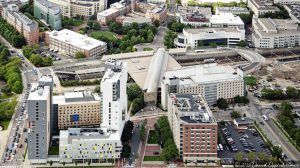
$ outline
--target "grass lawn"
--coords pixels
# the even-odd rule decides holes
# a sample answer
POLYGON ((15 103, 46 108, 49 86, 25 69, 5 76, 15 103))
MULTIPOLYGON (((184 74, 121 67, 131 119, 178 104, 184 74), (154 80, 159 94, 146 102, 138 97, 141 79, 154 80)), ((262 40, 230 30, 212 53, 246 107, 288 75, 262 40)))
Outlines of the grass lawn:
POLYGON ((10 121, 11 120, 3 120, 5 121, 1 121, 0 124, 3 128, 3 130, 6 130, 8 128, 10 121))
POLYGON ((147 48, 143 48, 143 51, 152 51, 153 49, 154 48, 150 48, 146 47, 147 48))
POLYGON ((100 39, 102 37, 106 37, 109 41, 113 41, 112 42, 117 40, 115 36, 114 37, 114 33, 106 31, 95 31, 97 32, 93 32, 91 33, 91 37, 92 37, 96 39, 100 39))
POLYGON ((156 134, 155 130, 150 130, 149 133, 147 143, 150 144, 157 144, 158 140, 157 134, 156 134))
POLYGON ((143 162, 144 161, 161 161, 163 160, 159 157, 161 156, 144 156, 143 162))
POLYGON ((59 146, 52 146, 50 147, 49 148, 48 155, 59 155, 59 146))
POLYGON ((79 26, 83 24, 84 22, 81 20, 73 19, 73 25, 75 26, 79 26))

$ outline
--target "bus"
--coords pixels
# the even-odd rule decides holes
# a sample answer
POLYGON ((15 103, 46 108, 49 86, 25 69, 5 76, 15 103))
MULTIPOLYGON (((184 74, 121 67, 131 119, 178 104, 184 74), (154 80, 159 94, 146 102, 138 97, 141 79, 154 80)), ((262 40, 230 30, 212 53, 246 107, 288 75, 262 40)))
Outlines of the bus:
POLYGON ((194 51, 197 53, 203 53, 204 51, 205 50, 197 49, 194 51))

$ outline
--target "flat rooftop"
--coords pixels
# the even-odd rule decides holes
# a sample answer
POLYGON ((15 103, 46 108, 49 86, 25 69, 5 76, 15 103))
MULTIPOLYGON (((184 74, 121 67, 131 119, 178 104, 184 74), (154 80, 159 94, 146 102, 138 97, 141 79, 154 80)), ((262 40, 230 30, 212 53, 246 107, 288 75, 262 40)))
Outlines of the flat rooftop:
POLYGON ((173 105, 177 108, 177 117, 178 117, 183 121, 189 123, 210 123, 215 122, 215 120, 211 111, 202 96, 195 94, 171 94, 170 97, 173 101, 173 105))
POLYGON ((246 8, 238 7, 217 7, 216 10, 219 10, 221 12, 225 11, 228 12, 226 11, 240 12, 248 12, 250 11, 246 8))
POLYGON ((221 31, 226 32, 238 32, 238 29, 235 27, 229 27, 225 28, 192 28, 184 29, 184 31, 185 31, 192 34, 197 34, 210 33, 223 32, 221 31))
POLYGON ((85 50, 90 50, 99 46, 106 46, 106 43, 92 38, 87 36, 88 35, 83 35, 73 31, 66 29, 65 29, 58 31, 54 31, 48 32, 50 37, 60 41, 62 41, 71 45, 74 46, 81 48, 85 50))
POLYGON ((41 85, 37 83, 33 83, 32 82, 31 87, 27 101, 28 100, 47 100, 50 93, 50 87, 48 86, 41 86, 41 85))
POLYGON ((235 16, 231 13, 222 13, 218 15, 212 15, 211 19, 210 17, 210 22, 213 24, 229 24, 244 25, 244 23, 239 16, 235 16))
POLYGON ((197 84, 214 83, 220 82, 238 80, 236 81, 243 80, 243 78, 239 75, 237 74, 235 69, 230 66, 218 65, 215 63, 211 63, 213 64, 208 64, 192 66, 183 67, 180 69, 175 70, 166 72, 164 76, 166 78, 164 79, 175 78, 179 78, 180 80, 179 84, 182 85, 193 85, 197 84))
POLYGON ((72 143, 72 140, 76 140, 85 141, 90 140, 88 139, 94 140, 96 139, 103 142, 104 141, 120 141, 120 139, 118 131, 112 132, 113 131, 105 132, 98 128, 69 128, 68 130, 64 130, 60 131, 60 140, 64 140, 64 142, 62 144, 66 145, 67 143, 70 144, 72 143))
POLYGON ((61 11, 59 6, 49 1, 45 0, 35 0, 35 2, 37 2, 41 4, 45 7, 50 10, 52 10, 56 13, 55 14, 61 13, 59 12, 61 11))
POLYGON ((61 105, 68 104, 75 104, 84 103, 100 101, 100 96, 99 98, 98 94, 92 94, 91 92, 87 91, 79 91, 77 92, 67 92, 62 95, 53 96, 53 104, 57 104, 61 105))

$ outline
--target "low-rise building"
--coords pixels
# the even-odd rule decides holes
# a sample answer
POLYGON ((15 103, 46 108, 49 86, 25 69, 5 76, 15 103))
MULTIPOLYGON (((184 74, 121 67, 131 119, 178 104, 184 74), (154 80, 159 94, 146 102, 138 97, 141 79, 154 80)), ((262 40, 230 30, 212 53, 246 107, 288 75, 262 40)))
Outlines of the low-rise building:
POLYGON ((250 14, 249 10, 247 8, 237 7, 217 7, 215 12, 217 16, 218 15, 222 13, 231 13, 236 15, 245 14, 250 14))
POLYGON ((161 103, 163 109, 167 109, 167 104, 170 93, 174 93, 201 94, 210 106, 216 103, 217 99, 222 98, 226 99, 229 101, 233 99, 236 95, 244 96, 244 86, 243 73, 239 68, 235 69, 230 66, 218 65, 214 63, 212 64, 207 64, 195 66, 185 67, 175 70, 165 72, 161 85, 161 103))
POLYGON ((90 127, 95 126, 99 127, 100 125, 100 97, 96 94, 92 94, 91 92, 87 91, 82 91, 78 92, 68 92, 63 94, 65 95, 53 96, 54 112, 55 110, 54 115, 57 115, 57 123, 56 123, 59 130, 77 127, 90 127))
POLYGON ((209 28, 187 29, 183 29, 183 33, 178 34, 178 37, 174 39, 174 43, 176 47, 181 48, 185 48, 189 47, 194 48, 205 46, 208 46, 213 44, 218 45, 227 45, 229 46, 234 45, 238 45, 241 40, 245 40, 245 30, 237 27, 235 27, 230 28, 209 28))
POLYGON ((300 0, 274 0, 274 3, 277 4, 284 4, 282 5, 291 4, 300 4, 300 0))
POLYGON ((77 52, 82 52, 85 56, 86 57, 98 57, 102 54, 104 54, 107 50, 107 44, 104 42, 91 38, 86 35, 83 35, 67 29, 64 29, 60 31, 56 31, 46 32, 45 42, 49 45, 50 50, 58 51, 64 54, 74 57, 77 52))
POLYGON ((39 19, 44 23, 47 25, 50 25, 51 28, 55 30, 59 30, 62 28, 61 15, 61 11, 58 5, 55 4, 45 0, 35 0, 34 3, 34 17, 39 19))
POLYGON ((256 18, 258 19, 253 19, 252 24, 254 32, 252 34, 252 40, 255 47, 260 48, 277 48, 290 47, 299 46, 300 42, 300 33, 298 24, 294 23, 294 21, 293 20, 285 19, 281 19, 261 18, 256 18))
POLYGON ((28 18, 27 16, 20 12, 18 6, 15 4, 10 4, 8 5, 2 9, 2 17, 11 25, 21 34, 23 35, 27 43, 27 44, 31 45, 39 42, 39 28, 37 22, 34 21, 28 18))
POLYGON ((116 133, 112 131, 106 132, 100 129, 94 128, 69 128, 68 130, 60 131, 59 150, 59 160, 62 164, 63 162, 68 163, 73 163, 71 162, 83 163, 87 160, 92 160, 92 163, 106 162, 109 160, 119 159, 121 154, 122 149, 122 145, 120 140, 120 136, 116 133))
POLYGON ((272 13, 279 11, 281 11, 277 8, 279 7, 273 6, 273 1, 269 0, 263 0, 265 1, 257 0, 248 0, 248 7, 252 10, 255 15, 255 17, 259 17, 259 16, 269 12, 274 12, 272 13))
POLYGON ((178 6, 178 9, 176 15, 180 20, 180 22, 186 25, 191 25, 195 27, 210 27, 210 23, 209 19, 212 17, 211 8, 203 7, 198 7, 188 6, 186 7, 182 6, 178 6))
POLYGON ((107 7, 107 0, 48 0, 51 2, 56 4, 60 7, 62 14, 62 16, 69 17, 74 17, 79 15, 82 16, 86 17, 90 17, 106 9, 107 7))
POLYGON ((294 5, 284 5, 284 8, 288 11, 289 15, 294 22, 296 23, 300 23, 300 5, 292 4, 294 5))
POLYGON ((17 5, 19 7, 20 7, 24 4, 19 0, 15 0, 11 1, 7 0, 0 0, 0 17, 2 17, 2 14, 3 8, 8 7, 6 6, 14 4, 17 5))
POLYGON ((194 94, 171 94, 169 99, 168 106, 168 118, 173 135, 175 143, 180 153, 180 157, 184 162, 191 163, 203 164, 214 163, 218 160, 217 156, 218 134, 218 125, 208 105, 201 95, 194 94))
POLYGON ((151 20, 152 19, 148 18, 142 16, 131 14, 132 15, 122 16, 121 15, 122 19, 121 18, 117 19, 120 21, 122 20, 122 22, 121 22, 123 26, 127 26, 133 24, 131 23, 136 23, 140 25, 145 24, 151 24, 151 20))
POLYGON ((118 16, 121 16, 127 14, 130 10, 130 5, 126 6, 126 4, 124 3, 123 3, 118 2, 111 4, 109 9, 103 11, 98 13, 97 16, 97 21, 100 22, 101 25, 107 25, 109 21, 115 20, 118 16))
POLYGON ((222 28, 233 27, 238 27, 240 29, 244 29, 244 23, 239 16, 236 16, 231 13, 222 13, 218 15, 212 15, 212 18, 211 16, 210 21, 211 27, 218 27, 222 28))
MULTIPOLYGON (((223 1, 217 0, 193 0, 196 2, 200 4, 203 3, 219 3, 217 2, 228 3, 234 2, 238 3, 243 2, 247 2, 247 0, 221 0, 223 1)), ((181 0, 181 4, 184 6, 188 6, 190 1, 191 0, 181 0)))
POLYGON ((147 0, 148 3, 159 4, 166 4, 166 0, 147 0))
POLYGON ((242 129, 244 130, 249 129, 247 128, 253 126, 254 122, 253 119, 245 117, 241 117, 239 118, 235 118, 233 121, 233 122, 237 129, 242 129))
POLYGON ((166 6, 162 5, 158 7, 151 10, 149 10, 145 13, 145 17, 148 18, 150 18, 152 22, 156 21, 156 20, 160 22, 161 23, 163 23, 167 18, 167 10, 168 10, 166 6))

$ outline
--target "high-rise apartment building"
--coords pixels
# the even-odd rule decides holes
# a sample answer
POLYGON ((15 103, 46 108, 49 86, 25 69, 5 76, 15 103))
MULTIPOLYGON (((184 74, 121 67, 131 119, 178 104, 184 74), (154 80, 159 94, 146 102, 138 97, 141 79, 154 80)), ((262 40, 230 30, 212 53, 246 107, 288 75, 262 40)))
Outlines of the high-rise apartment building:
POLYGON ((101 118, 100 128, 69 128, 68 130, 60 131, 59 162, 84 162, 88 160, 92 160, 92 162, 107 162, 108 159, 116 159, 120 158, 122 149, 121 136, 124 125, 127 119, 127 95, 126 91, 127 75, 127 65, 121 62, 118 62, 114 60, 108 60, 106 63, 106 71, 101 82, 101 94, 102 98, 101 105, 101 110, 100 114, 101 118))
POLYGON ((168 106, 168 118, 170 125, 171 129, 173 133, 175 143, 180 153, 180 157, 184 162, 191 163, 215 163, 217 159, 217 155, 218 125, 208 105, 202 96, 193 94, 171 94, 169 99, 168 106))
POLYGON ((43 22, 49 25, 54 30, 59 30, 62 28, 61 15, 61 11, 58 5, 57 5, 46 0, 35 0, 34 3, 34 17, 39 19, 43 22))
POLYGON ((243 73, 239 68, 235 69, 230 66, 218 65, 215 63, 208 64, 186 67, 182 67, 181 69, 165 72, 161 85, 161 103, 163 109, 167 109, 167 104, 170 93, 202 94, 205 99, 210 106, 216 103, 217 99, 222 98, 229 100, 233 99, 237 95, 244 96, 244 88, 243 73))
POLYGON ((127 83, 127 64, 122 63, 122 62, 111 59, 111 60, 106 61, 106 72, 102 79, 101 84, 101 93, 102 97, 101 112, 101 128, 112 130, 118 130, 120 137, 127 117, 127 95, 126 91, 127 83))
POLYGON ((48 151, 50 139, 50 119, 51 97, 51 93, 50 95, 51 90, 50 86, 45 85, 42 83, 33 83, 30 92, 27 102, 28 119, 29 123, 28 140, 28 159, 32 163, 47 163, 48 151))

